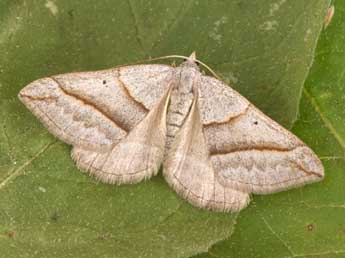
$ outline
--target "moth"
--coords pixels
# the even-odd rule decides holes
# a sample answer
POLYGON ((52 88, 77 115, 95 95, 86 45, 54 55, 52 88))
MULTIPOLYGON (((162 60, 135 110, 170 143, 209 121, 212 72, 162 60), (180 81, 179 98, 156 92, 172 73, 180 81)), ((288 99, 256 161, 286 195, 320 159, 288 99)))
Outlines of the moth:
POLYGON ((195 52, 178 67, 160 64, 145 64, 119 67, 100 71, 71 73, 52 76, 34 81, 19 92, 19 98, 25 105, 45 126, 50 132, 63 141, 73 146, 71 156, 80 170, 90 173, 102 182, 114 184, 127 184, 136 183, 156 175, 163 164, 163 176, 169 185, 181 196, 195 206, 215 211, 238 211, 246 207, 250 200, 250 194, 268 194, 318 181, 324 178, 324 170, 321 162, 311 149, 306 146, 301 140, 264 114, 232 88, 216 78, 204 75, 200 72, 195 52))

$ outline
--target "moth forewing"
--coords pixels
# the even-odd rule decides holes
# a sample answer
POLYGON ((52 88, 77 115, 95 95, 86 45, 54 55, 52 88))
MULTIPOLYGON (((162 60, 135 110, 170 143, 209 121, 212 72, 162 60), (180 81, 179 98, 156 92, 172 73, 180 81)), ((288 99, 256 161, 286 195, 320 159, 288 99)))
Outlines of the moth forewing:
POLYGON ((324 170, 321 162, 309 147, 307 147, 302 141, 282 127, 251 105, 244 113, 231 119, 227 122, 218 124, 206 125, 204 129, 204 133, 207 140, 210 152, 210 156, 213 166, 217 172, 219 181, 224 185, 243 191, 263 194, 276 192, 314 182, 321 180, 324 176, 324 170))
POLYGON ((230 187, 225 187, 219 183, 209 158, 209 154, 204 136, 202 132, 202 126, 198 104, 198 97, 196 94, 192 106, 188 116, 183 126, 176 136, 175 141, 168 153, 163 166, 163 173, 168 183, 176 192, 195 206, 216 211, 237 211, 245 207, 249 202, 249 196, 247 193, 238 191, 230 187))

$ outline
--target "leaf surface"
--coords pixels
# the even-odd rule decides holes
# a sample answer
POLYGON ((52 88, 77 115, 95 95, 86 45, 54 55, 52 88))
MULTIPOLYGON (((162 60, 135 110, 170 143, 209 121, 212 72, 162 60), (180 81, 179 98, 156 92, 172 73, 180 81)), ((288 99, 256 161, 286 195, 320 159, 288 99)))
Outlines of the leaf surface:
MULTIPOLYGON (((229 237, 232 233, 237 214, 218 214, 193 208, 173 192, 160 176, 146 182, 129 186, 116 186, 99 183, 78 171, 70 158, 70 147, 52 137, 47 131, 24 107, 16 97, 20 89, 33 80, 50 75, 75 71, 97 70, 158 56, 174 54, 188 55, 195 50, 200 60, 210 65, 223 78, 271 116, 286 126, 290 126, 295 119, 302 86, 307 75, 328 3, 323 0, 306 0, 212 1, 105 1, 3 0, 0 4, 0 219, 0 257, 186 257, 205 251, 213 244, 229 237)), ((271 197, 262 197, 243 212, 236 228, 242 223, 250 227, 259 226, 250 216, 247 220, 245 214, 257 214, 260 210, 254 209, 261 202, 265 205, 272 205, 271 197)), ((307 134, 303 137, 313 146, 319 142, 307 134)), ((316 189, 323 189, 321 185, 309 187, 311 197, 316 189)), ((295 194, 291 194, 291 202, 296 202, 295 194)), ((322 198, 332 198, 327 194, 322 198)))

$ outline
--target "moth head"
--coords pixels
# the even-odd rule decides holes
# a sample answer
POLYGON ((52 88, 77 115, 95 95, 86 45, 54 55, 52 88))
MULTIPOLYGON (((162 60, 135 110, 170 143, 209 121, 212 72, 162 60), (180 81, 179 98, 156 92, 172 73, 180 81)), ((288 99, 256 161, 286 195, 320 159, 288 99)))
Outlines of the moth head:
POLYGON ((207 69, 215 78, 220 79, 218 75, 207 65, 201 61, 196 58, 196 54, 194 50, 193 52, 190 56, 185 59, 186 61, 181 65, 185 66, 192 67, 199 71, 201 66, 207 69))
POLYGON ((199 63, 197 59, 196 58, 196 54, 194 50, 193 52, 189 57, 185 58, 185 61, 181 66, 194 68, 195 69, 199 71, 200 70, 199 67, 199 63))

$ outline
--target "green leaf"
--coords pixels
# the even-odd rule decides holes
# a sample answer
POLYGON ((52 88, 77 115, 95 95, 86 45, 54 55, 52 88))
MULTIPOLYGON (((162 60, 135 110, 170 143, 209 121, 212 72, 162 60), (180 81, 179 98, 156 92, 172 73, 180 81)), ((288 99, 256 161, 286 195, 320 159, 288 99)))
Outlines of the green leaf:
MULTIPOLYGON (((149 181, 129 186, 116 186, 99 183, 78 171, 69 157, 70 147, 55 139, 43 127, 23 106, 16 97, 19 90, 34 79, 58 73, 102 69, 162 55, 177 54, 188 55, 195 49, 199 58, 212 67, 227 81, 271 116, 287 127, 295 120, 302 87, 312 61, 314 50, 328 3, 324 0, 306 0, 210 1, 153 1, 29 0, 1 0, 0 5, 0 210, 0 257, 186 257, 205 251, 213 244, 227 238, 231 235, 237 214, 219 214, 200 210, 192 207, 174 193, 159 175, 149 181)), ((233 245, 239 242, 238 229, 244 223, 242 235, 263 224, 249 215, 269 213, 279 201, 272 202, 278 196, 288 196, 291 203, 301 202, 294 191, 271 197, 255 198, 253 204, 241 214, 235 232, 233 245)), ((317 193, 326 187, 320 184, 303 190, 304 196, 309 196, 317 204, 317 193)), ((307 131, 303 136, 313 147, 319 142, 307 131)), ((321 199, 331 198, 332 194, 319 193, 321 199)), ((287 207, 280 208, 278 204, 278 211, 285 212, 287 207)), ((308 122, 299 126, 308 129, 308 122)), ((325 149, 321 142, 320 150, 325 149)), ((333 149, 337 147, 335 139, 333 149)), ((224 244, 226 251, 229 244, 224 244)))
POLYGON ((238 216, 236 227, 231 239, 221 242, 214 246, 206 253, 196 257, 246 257, 250 258, 287 257, 315 257, 329 258, 345 256, 345 156, 345 82, 344 77, 345 61, 345 37, 343 33, 345 26, 345 1, 336 1, 335 6, 335 15, 330 25, 322 34, 316 51, 315 60, 305 85, 300 105, 300 116, 293 128, 294 132, 313 148, 322 160, 325 167, 326 179, 321 183, 295 190, 264 197, 256 196, 252 205, 238 216))

